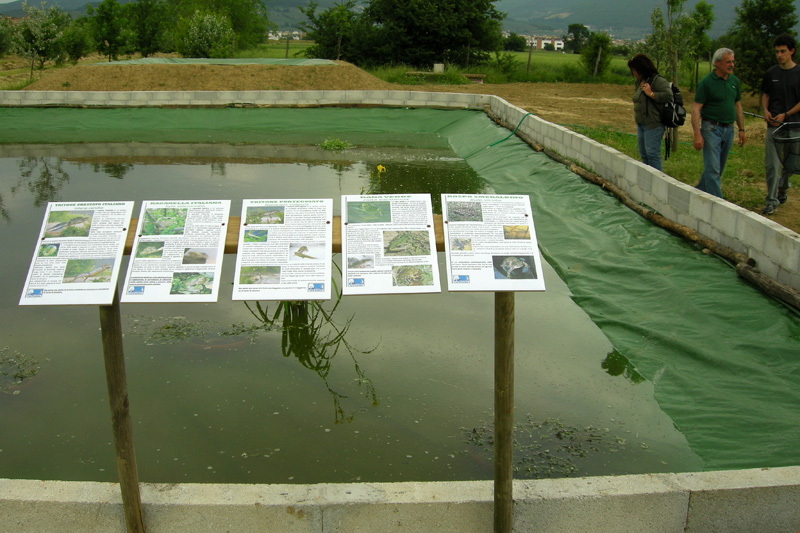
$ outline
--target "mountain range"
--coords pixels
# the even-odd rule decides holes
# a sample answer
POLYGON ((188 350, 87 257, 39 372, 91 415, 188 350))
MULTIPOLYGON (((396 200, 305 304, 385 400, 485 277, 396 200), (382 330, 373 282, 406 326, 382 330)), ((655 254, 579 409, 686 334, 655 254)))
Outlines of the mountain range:
MULTIPOLYGON (((578 23, 583 24, 593 31, 605 31, 617 38, 632 39, 642 38, 651 31, 650 15, 658 5, 665 9, 665 0, 498 0, 495 4, 496 8, 507 15, 503 21, 503 30, 525 35, 546 35, 559 36, 565 33, 569 24, 578 23)), ((299 29, 301 23, 308 21, 298 8, 308 6, 308 0, 265 0, 270 20, 282 30, 299 29)), ((733 23, 736 17, 734 8, 740 5, 740 0, 705 0, 714 7, 715 20, 709 35, 714 37, 725 33, 733 23)), ((90 2, 83 0, 52 0, 46 5, 57 5, 75 17, 85 14, 87 4, 97 5, 100 1, 90 2)), ((22 0, 0 5, 0 15, 22 17, 22 0)), ((317 0, 318 12, 332 6, 338 0, 317 0)), ((683 7, 687 13, 693 10, 697 0, 688 0, 683 7)), ((794 0, 796 13, 800 14, 800 0, 794 0)), ((29 0, 30 5, 39 6, 39 1, 29 0)), ((135 0, 120 0, 120 3, 127 3, 135 0)))

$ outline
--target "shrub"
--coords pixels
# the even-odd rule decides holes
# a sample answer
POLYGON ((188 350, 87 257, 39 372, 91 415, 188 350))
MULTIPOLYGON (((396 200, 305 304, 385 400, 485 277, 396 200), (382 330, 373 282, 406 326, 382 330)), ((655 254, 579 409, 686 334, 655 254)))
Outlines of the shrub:
POLYGON ((184 57, 215 58, 232 57, 234 34, 230 19, 225 16, 197 10, 187 22, 183 36, 179 43, 178 51, 184 57))
POLYGON ((0 57, 12 51, 14 41, 16 32, 16 28, 12 23, 10 18, 0 16, 0 57))

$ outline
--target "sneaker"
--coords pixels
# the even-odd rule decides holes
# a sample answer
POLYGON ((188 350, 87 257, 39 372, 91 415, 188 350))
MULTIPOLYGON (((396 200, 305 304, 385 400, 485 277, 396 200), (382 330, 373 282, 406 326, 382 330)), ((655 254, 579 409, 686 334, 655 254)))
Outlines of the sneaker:
POLYGON ((776 207, 770 204, 768 204, 761 210, 761 214, 767 216, 775 214, 776 210, 777 210, 776 207))
POLYGON ((785 192, 779 194, 778 199, 780 204, 783 204, 787 202, 787 193, 785 192))

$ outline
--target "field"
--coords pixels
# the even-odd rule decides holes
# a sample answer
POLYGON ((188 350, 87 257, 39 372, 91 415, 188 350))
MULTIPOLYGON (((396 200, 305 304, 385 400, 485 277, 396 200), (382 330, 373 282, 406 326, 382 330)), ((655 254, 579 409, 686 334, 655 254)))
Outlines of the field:
MULTIPOLYGON (((385 71, 374 71, 374 75, 345 62, 337 62, 336 66, 202 65, 96 65, 103 60, 95 55, 75 65, 36 71, 37 81, 26 87, 29 71, 24 59, 9 57, 0 59, 0 89, 121 91, 126 90, 311 90, 328 89, 355 90, 360 89, 383 90, 393 89, 494 94, 546 120, 563 125, 638 159, 631 97, 633 84, 528 82, 504 83, 462 83, 401 85, 385 71)), ((723 193, 727 199, 745 208, 758 212, 763 206, 765 191, 763 162, 765 130, 763 120, 747 117, 746 124, 748 142, 743 148, 735 147, 731 152, 723 180, 723 193)), ((688 124, 680 128, 678 150, 663 164, 666 173, 688 184, 695 185, 702 170, 702 155, 691 147, 691 128, 688 124)), ((771 219, 800 233, 800 198, 792 190, 787 201, 771 219)), ((553 70, 558 62, 577 61, 577 57, 566 54, 540 52, 533 55, 532 63, 553 70)), ((285 45, 283 41, 251 53, 258 57, 285 57, 285 45)), ((747 94, 743 101, 746 110, 758 113, 757 96, 747 94)), ((307 44, 290 42, 290 58, 307 44)), ((684 89, 685 102, 691 103, 693 95, 684 89)), ((800 185, 799 176, 792 176, 793 186, 800 185)), ((404 67, 395 67, 404 79, 404 67)))

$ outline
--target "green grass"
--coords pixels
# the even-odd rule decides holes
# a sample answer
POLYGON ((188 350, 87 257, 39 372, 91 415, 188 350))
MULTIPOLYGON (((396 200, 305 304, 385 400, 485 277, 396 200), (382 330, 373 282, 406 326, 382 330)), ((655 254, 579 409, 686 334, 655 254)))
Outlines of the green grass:
MULTIPOLYGON (((764 144, 758 141, 746 143, 744 147, 735 145, 729 154, 722 180, 723 196, 731 202, 750 210, 759 210, 763 206, 765 193, 764 158, 764 144)), ((684 183, 695 186, 699 180, 703 170, 702 151, 696 151, 690 142, 679 142, 678 148, 663 164, 665 173, 684 183)), ((635 159, 639 160, 636 135, 612 130, 607 127, 594 128, 569 125, 570 128, 592 139, 614 148, 635 159)), ((756 122, 746 121, 746 129, 755 127, 756 122)), ((691 130, 691 126, 687 124, 681 127, 681 131, 691 130)))
MULTIPOLYGON (((605 83, 627 85, 632 83, 632 78, 627 65, 628 57, 614 56, 608 71, 601 76, 593 77, 581 63, 579 55, 559 52, 535 51, 530 55, 530 65, 528 65, 528 52, 504 52, 497 56, 492 56, 488 62, 467 67, 459 67, 448 65, 443 76, 407 77, 405 72, 419 69, 402 65, 367 68, 369 73, 389 83, 411 85, 430 83, 441 84, 461 84, 469 82, 461 74, 465 73, 484 74, 486 83, 532 82, 537 83, 605 83)), ((690 86, 691 73, 684 69, 679 74, 679 86, 685 89, 690 86)), ((700 64, 700 77, 708 72, 708 64, 700 64)))
MULTIPOLYGON (((287 58, 287 44, 284 39, 283 41, 269 41, 265 43, 249 49, 235 51, 234 58, 252 59, 259 58, 287 58)), ((304 52, 307 48, 313 45, 312 41, 289 40, 288 58, 304 58, 304 52)))

